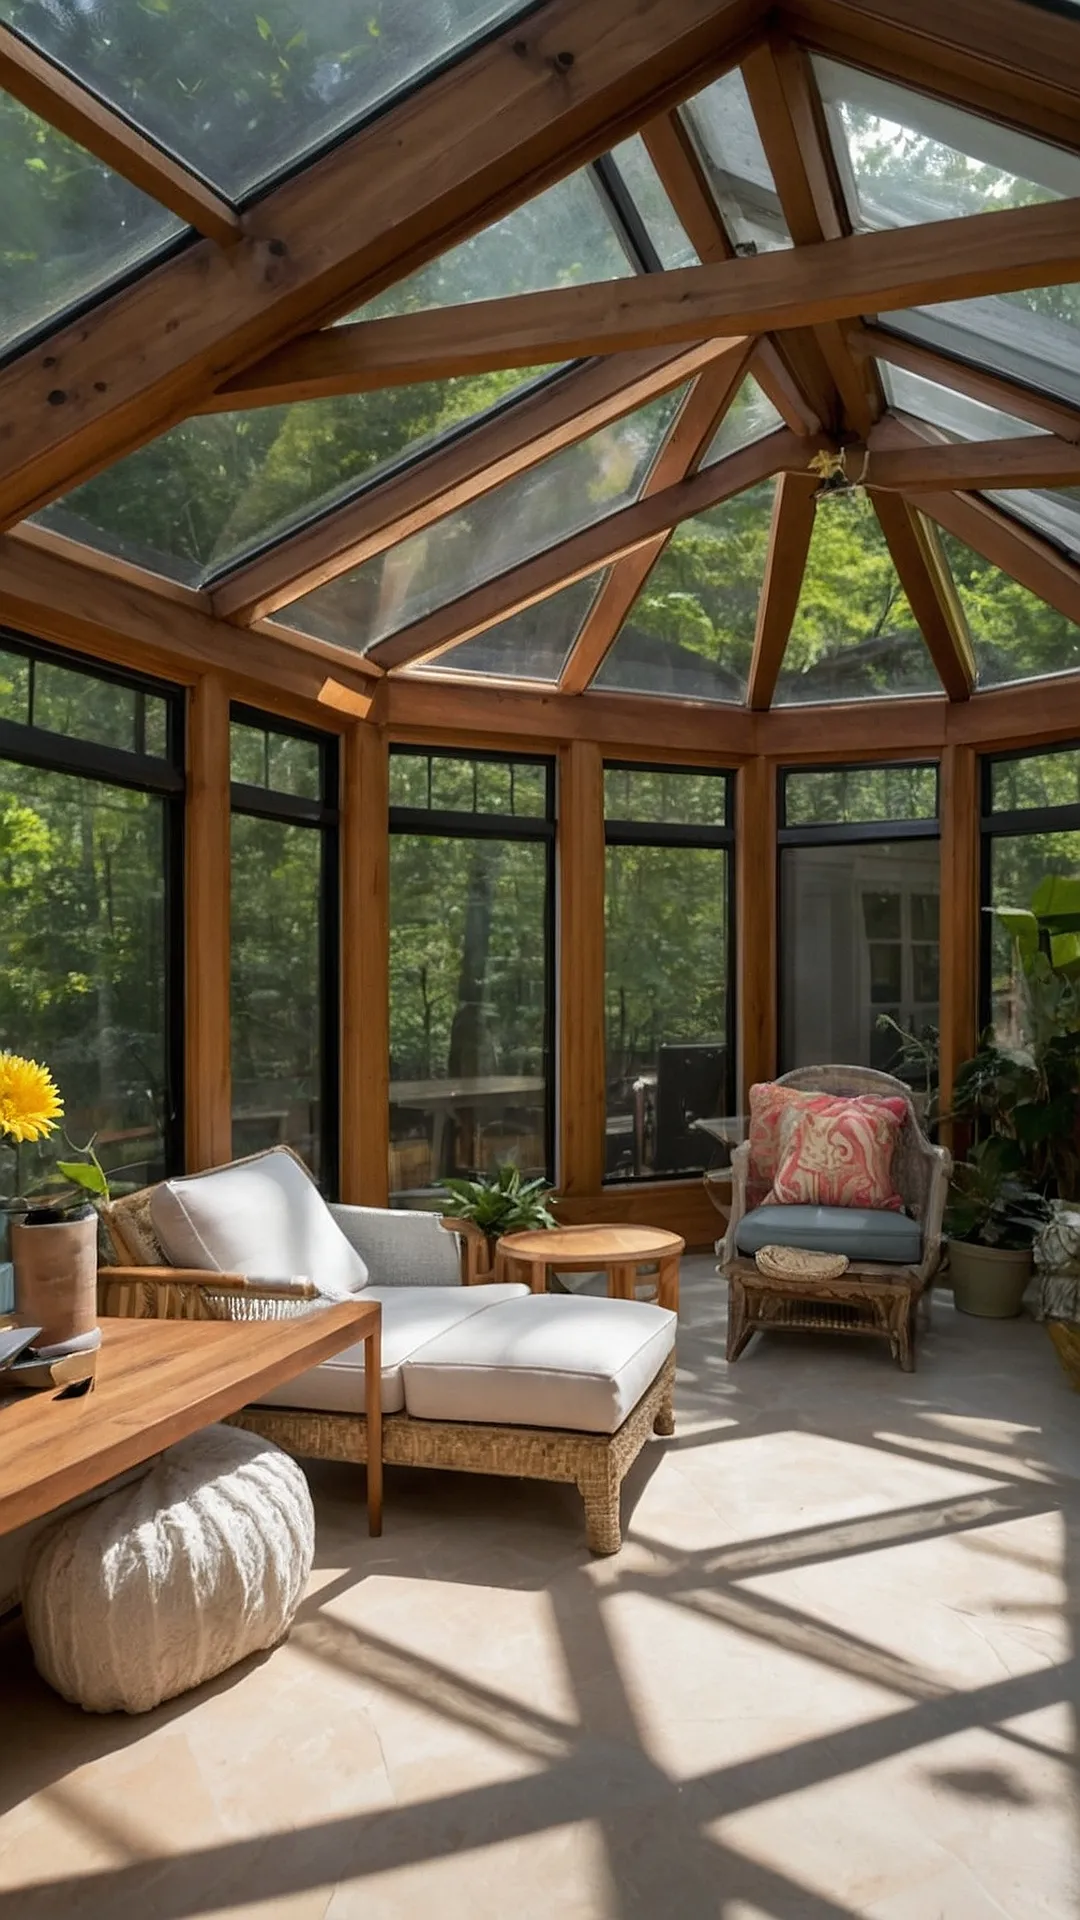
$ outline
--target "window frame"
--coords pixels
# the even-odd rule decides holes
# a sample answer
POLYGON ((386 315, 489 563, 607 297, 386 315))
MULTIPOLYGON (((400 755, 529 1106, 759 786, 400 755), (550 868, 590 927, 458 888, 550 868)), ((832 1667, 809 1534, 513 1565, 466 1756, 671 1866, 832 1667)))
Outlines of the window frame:
MULTIPOLYGON (((315 744, 320 754, 320 799, 313 800, 230 779, 230 822, 234 815, 266 819, 315 831, 322 835, 319 890, 320 1092, 320 1125, 319 1184, 327 1199, 337 1199, 340 1189, 341 1161, 341 866, 340 795, 341 761, 339 735, 296 723, 238 701, 229 701, 229 722, 315 744)), ((230 919, 230 975, 233 955, 230 919)))
POLYGON ((1027 744, 1024 748, 979 755, 979 912, 977 1008, 980 1033, 990 1024, 992 1011, 993 919, 990 911, 993 843, 996 839, 1036 835, 1049 832, 1080 832, 1080 801, 1061 805, 995 811, 992 802, 993 769, 999 765, 1044 758, 1060 753, 1080 753, 1080 737, 1069 740, 1027 744))
POLYGON ((165 1087, 162 1117, 163 1155, 168 1178, 185 1170, 187 962, 185 906, 186 778, 186 688, 169 681, 89 660, 85 655, 38 640, 0 623, 0 648, 29 659, 31 676, 38 661, 82 674, 85 678, 162 699, 166 712, 166 756, 162 758, 73 738, 38 726, 0 719, 0 758, 49 773, 65 774, 155 795, 163 800, 163 982, 165 1087))
POLYGON ((388 748, 391 766, 394 756, 542 768, 544 777, 544 814, 521 816, 440 808, 389 806, 388 835, 407 834, 459 839, 485 838, 537 843, 545 846, 545 905, 542 949, 545 973, 543 1047, 546 1060, 543 1139, 546 1162, 544 1179, 554 1184, 557 1122, 561 1094, 557 1040, 557 1010, 560 984, 557 978, 557 842, 558 820, 556 757, 551 754, 436 746, 392 740, 388 748))
MULTIPOLYGON (((605 855, 609 846, 688 847, 722 849, 727 853, 725 900, 727 929, 728 969, 724 1028, 726 1048, 724 1098, 729 1112, 734 1113, 737 1107, 738 1061, 737 875, 736 871, 737 785, 733 768, 695 765, 688 763, 603 757, 602 771, 687 774, 725 780, 725 825, 630 821, 614 817, 609 820, 604 802, 603 830, 605 855)), ((617 1180, 604 1177, 602 1190, 613 1192, 681 1181, 690 1184, 699 1183, 703 1175, 654 1172, 617 1180)), ((606 932, 606 863, 605 859, 605 917, 604 1002, 600 1011, 605 1043, 605 1115, 607 1078, 606 1057, 606 1007, 607 983, 606 932)))

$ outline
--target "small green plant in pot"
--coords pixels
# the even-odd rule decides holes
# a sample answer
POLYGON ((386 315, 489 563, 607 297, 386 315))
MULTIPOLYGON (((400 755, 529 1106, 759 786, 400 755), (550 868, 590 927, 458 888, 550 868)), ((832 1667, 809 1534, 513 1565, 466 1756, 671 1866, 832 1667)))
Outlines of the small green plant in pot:
POLYGON ((470 1221, 484 1234, 488 1242, 489 1266, 493 1266, 496 1243, 505 1235, 524 1231, 555 1228, 558 1224, 547 1203, 553 1191, 543 1178, 524 1179, 519 1168, 511 1164, 503 1164, 491 1175, 473 1179, 445 1178, 442 1183, 447 1202, 446 1213, 448 1217, 470 1221))
POLYGON ((971 1146, 967 1160, 956 1165, 945 1220, 955 1304, 960 1311, 982 1317, 1014 1317, 1020 1312, 1023 1296, 1032 1273, 1034 1238, 1052 1214, 1046 1198, 1031 1183, 1023 1152, 1017 1141, 995 1134, 971 1146))

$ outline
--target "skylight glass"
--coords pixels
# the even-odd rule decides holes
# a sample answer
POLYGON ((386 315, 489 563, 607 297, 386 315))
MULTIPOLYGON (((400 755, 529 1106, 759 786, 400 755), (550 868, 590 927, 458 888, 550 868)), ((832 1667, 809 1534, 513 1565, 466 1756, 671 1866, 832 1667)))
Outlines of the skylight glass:
POLYGON ((1080 489, 1072 487, 1053 489, 1000 490, 988 493, 987 497, 1053 543, 1072 558, 1080 562, 1080 489))
POLYGON ((941 530, 941 542, 953 576, 971 636, 976 662, 978 687, 985 688, 1020 680, 1080 670, 1080 628, 947 531, 941 530))
POLYGON ((233 0, 144 0, 144 4, 56 4, 56 0, 0 0, 0 17, 234 200, 249 194, 422 81, 480 38, 529 9, 518 0, 372 0, 360 7, 347 0, 260 0, 250 7, 233 0))
POLYGON ((0 143, 4 156, 4 184, 0 210, 0 352, 4 352, 149 262, 164 247, 187 231, 181 221, 5 93, 0 92, 0 143))
MULTIPOLYGON (((826 109, 834 149, 853 224, 865 230, 909 225, 1080 195, 1080 156, 883 80, 823 59, 814 59, 815 70, 826 109)), ((1012 377, 1032 387, 1080 402, 1080 287, 1061 286, 882 313, 879 317, 897 332, 1012 377)))
MULTIPOLYGON (((183 583, 198 586, 344 501, 405 460, 413 459, 532 382, 529 372, 507 370, 270 408, 252 409, 190 419, 36 515, 39 523, 183 583)), ((632 264, 590 173, 579 171, 378 296, 350 318, 372 318, 633 272, 632 264)))
POLYGON ((427 676, 465 674, 557 685, 567 659, 608 573, 604 569, 570 585, 445 652, 437 658, 412 670, 427 676))
POLYGON ((673 270, 700 264, 698 255, 683 228, 641 136, 635 135, 615 148, 611 155, 641 217, 661 265, 666 269, 673 270))
POLYGON ((752 254, 790 246, 791 240, 741 73, 735 68, 687 104, 682 111, 704 165, 712 193, 734 247, 739 254, 752 254))
POLYGON ((775 482, 770 479, 676 527, 593 682, 598 688, 709 701, 745 702, 760 595, 764 577, 775 482))
POLYGON ((748 375, 739 388, 718 429, 702 462, 706 467, 784 427, 783 418, 769 400, 752 375, 748 375))
POLYGON ((878 361, 877 366, 890 407, 920 419, 956 439, 974 441, 1028 436, 1044 430, 1014 416, 919 375, 878 361))
POLYGON ((941 685, 893 564, 880 526, 868 502, 833 501, 817 510, 800 596, 777 684, 775 706, 941 693, 941 685))
POLYGON ((684 395, 685 389, 662 396, 520 474, 347 573, 319 587, 282 610, 281 622, 340 645, 364 650, 481 584, 635 500, 639 495, 684 395))

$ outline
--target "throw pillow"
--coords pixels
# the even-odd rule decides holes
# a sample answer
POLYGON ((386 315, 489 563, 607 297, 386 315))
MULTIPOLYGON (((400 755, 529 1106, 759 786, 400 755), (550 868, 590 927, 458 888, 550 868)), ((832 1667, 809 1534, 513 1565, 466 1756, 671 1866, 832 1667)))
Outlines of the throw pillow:
POLYGON ((906 1115, 906 1103, 900 1099, 861 1099, 833 1102, 830 1110, 791 1110, 782 1130, 782 1155, 769 1199, 769 1203, 900 1210, 903 1204, 892 1183, 892 1161, 906 1115))
POLYGON ((773 1082, 754 1084, 749 1090, 750 1110, 749 1136, 750 1154, 750 1179, 768 1185, 773 1181, 785 1149, 781 1130, 790 1114, 807 1111, 827 1112, 854 1104, 860 1106, 876 1106, 883 1103, 896 1109, 902 1114, 907 1110, 903 1100, 880 1095, 841 1095, 803 1090, 773 1082))

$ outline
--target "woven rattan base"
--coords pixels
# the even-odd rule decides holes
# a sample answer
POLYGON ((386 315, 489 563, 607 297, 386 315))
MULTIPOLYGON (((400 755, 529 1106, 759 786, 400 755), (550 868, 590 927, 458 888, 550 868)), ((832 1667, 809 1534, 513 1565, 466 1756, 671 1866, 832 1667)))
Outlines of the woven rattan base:
POLYGON ((894 1358, 904 1371, 914 1371, 916 1312, 922 1288, 919 1278, 906 1268, 852 1268, 837 1278, 774 1276, 761 1272, 753 1260, 739 1256, 725 1268, 729 1289, 727 1357, 732 1362, 740 1356, 755 1331, 788 1330, 876 1336, 888 1340, 894 1358))

